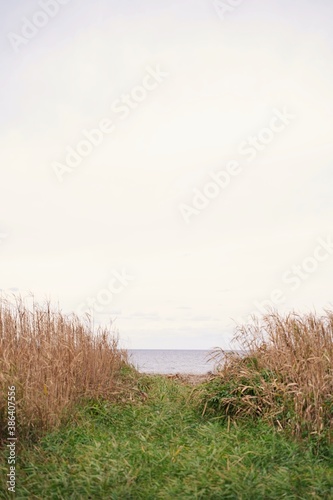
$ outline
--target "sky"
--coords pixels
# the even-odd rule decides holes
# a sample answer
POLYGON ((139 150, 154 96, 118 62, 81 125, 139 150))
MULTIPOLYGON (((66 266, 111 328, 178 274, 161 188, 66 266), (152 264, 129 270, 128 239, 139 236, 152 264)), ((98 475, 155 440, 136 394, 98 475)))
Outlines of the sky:
POLYGON ((270 306, 282 313, 320 311, 332 306, 333 236, 332 218, 333 156, 332 128, 333 122, 333 3, 329 0, 225 0, 124 0, 16 0, 0 2, 1 115, 0 130, 2 165, 0 235, 0 286, 3 295, 19 294, 28 300, 31 292, 39 302, 49 299, 66 313, 92 314, 96 325, 112 323, 125 348, 205 349, 230 347, 236 323, 248 321, 250 314, 262 315, 270 306))

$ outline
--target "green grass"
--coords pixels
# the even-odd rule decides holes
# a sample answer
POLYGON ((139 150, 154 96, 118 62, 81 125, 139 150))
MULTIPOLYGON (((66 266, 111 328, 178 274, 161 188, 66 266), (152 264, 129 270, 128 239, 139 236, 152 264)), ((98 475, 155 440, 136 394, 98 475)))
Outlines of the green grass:
MULTIPOLYGON (((121 500, 192 499, 242 499, 246 500, 275 499, 333 499, 333 470, 332 457, 312 453, 310 449, 260 421, 233 424, 209 417, 201 417, 192 388, 176 381, 161 377, 141 376, 138 387, 147 394, 138 395, 135 401, 112 403, 104 401, 86 402, 73 416, 71 422, 61 429, 47 435, 36 445, 21 444, 17 474, 17 498, 38 499, 117 499, 121 500)), ((2 452, 0 471, 2 482, 6 472, 5 459, 2 452)), ((3 482, 1 498, 6 498, 5 487, 3 482)))

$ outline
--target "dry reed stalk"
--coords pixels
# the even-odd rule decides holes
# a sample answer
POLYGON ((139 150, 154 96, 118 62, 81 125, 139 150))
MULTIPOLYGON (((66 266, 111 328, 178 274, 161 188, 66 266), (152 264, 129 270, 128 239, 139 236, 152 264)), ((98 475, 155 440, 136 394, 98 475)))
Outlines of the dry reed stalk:
POLYGON ((219 373, 222 384, 228 384, 231 393, 221 399, 221 405, 228 415, 232 410, 233 415, 262 415, 280 426, 289 426, 297 436, 309 433, 320 435, 323 433, 332 436, 333 422, 332 418, 333 410, 333 311, 325 311, 325 315, 319 316, 312 314, 301 316, 295 313, 283 317, 272 311, 260 320, 254 317, 252 324, 237 326, 235 338, 242 350, 247 352, 246 357, 215 350, 215 359, 222 361, 219 373))
POLYGON ((36 429, 46 429, 59 424, 64 411, 83 397, 110 397, 120 390, 118 373, 128 363, 126 352, 118 349, 118 340, 109 329, 100 329, 93 335, 88 319, 85 323, 74 315, 65 315, 58 311, 52 311, 49 302, 44 308, 34 303, 32 309, 28 309, 24 304, 23 300, 19 298, 14 303, 6 299, 0 299, 0 381, 1 393, 5 396, 0 399, 0 436, 5 433, 6 413, 6 396, 8 386, 16 385, 17 409, 17 420, 19 428, 32 431, 36 429))

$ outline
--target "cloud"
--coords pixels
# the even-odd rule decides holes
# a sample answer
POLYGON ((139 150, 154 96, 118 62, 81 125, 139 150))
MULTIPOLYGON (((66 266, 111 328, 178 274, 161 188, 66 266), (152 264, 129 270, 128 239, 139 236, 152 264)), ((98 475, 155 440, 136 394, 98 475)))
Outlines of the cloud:
MULTIPOLYGON (((19 55, 6 50, 1 54, 7 77, 1 86, 5 125, 0 131, 3 171, 2 177, 3 231, 9 235, 1 249, 0 269, 3 289, 33 290, 40 297, 48 294, 69 310, 104 284, 110 269, 127 267, 137 277, 136 282, 100 319, 117 314, 122 336, 130 336, 136 344, 180 346, 192 340, 202 346, 227 342, 231 320, 252 308, 253 300, 262 300, 279 282, 281 273, 307 254, 317 237, 326 235, 331 228, 332 198, 330 192, 331 181, 333 100, 331 91, 333 79, 331 17, 332 6, 327 3, 299 2, 246 2, 222 25, 210 2, 126 3, 100 1, 98 8, 90 2, 71 0, 65 15, 53 20, 19 55), (62 159, 66 147, 77 144, 84 128, 90 129, 111 113, 110 104, 141 82, 147 65, 158 64, 170 74, 168 81, 131 114, 105 142, 83 161, 66 183, 59 185, 50 165, 62 159), (191 198, 193 188, 205 185, 210 171, 224 168, 229 160, 239 159, 243 171, 187 229, 178 211, 179 202, 191 198), (273 109, 283 107, 296 115, 292 124, 249 164, 239 153, 239 145, 268 125, 273 109)), ((288 298, 285 307, 321 306, 329 297, 331 263, 327 262, 322 271, 311 277, 297 295, 288 298)), ((16 29, 22 15, 31 15, 35 4, 29 2, 11 9, 1 5, 5 30, 16 29)))

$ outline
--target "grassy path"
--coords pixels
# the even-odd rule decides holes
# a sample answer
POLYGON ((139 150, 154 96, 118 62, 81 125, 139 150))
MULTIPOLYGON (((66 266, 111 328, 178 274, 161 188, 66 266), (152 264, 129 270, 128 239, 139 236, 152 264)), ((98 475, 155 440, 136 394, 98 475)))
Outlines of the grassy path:
MULTIPOLYGON (((192 499, 242 499, 246 500, 275 499, 314 499, 333 498, 333 468, 327 459, 314 458, 309 452, 263 424, 227 426, 216 420, 204 420, 195 409, 190 397, 193 387, 164 377, 147 377, 141 378, 140 385, 144 393, 137 401, 117 404, 105 403, 91 403, 80 410, 70 425, 45 437, 36 447, 25 448, 20 451, 20 461, 17 473, 17 498, 42 499, 117 499, 121 500, 192 499)), ((5 470, 1 468, 2 481, 5 470)), ((8 498, 3 491, 2 498, 8 498)))

